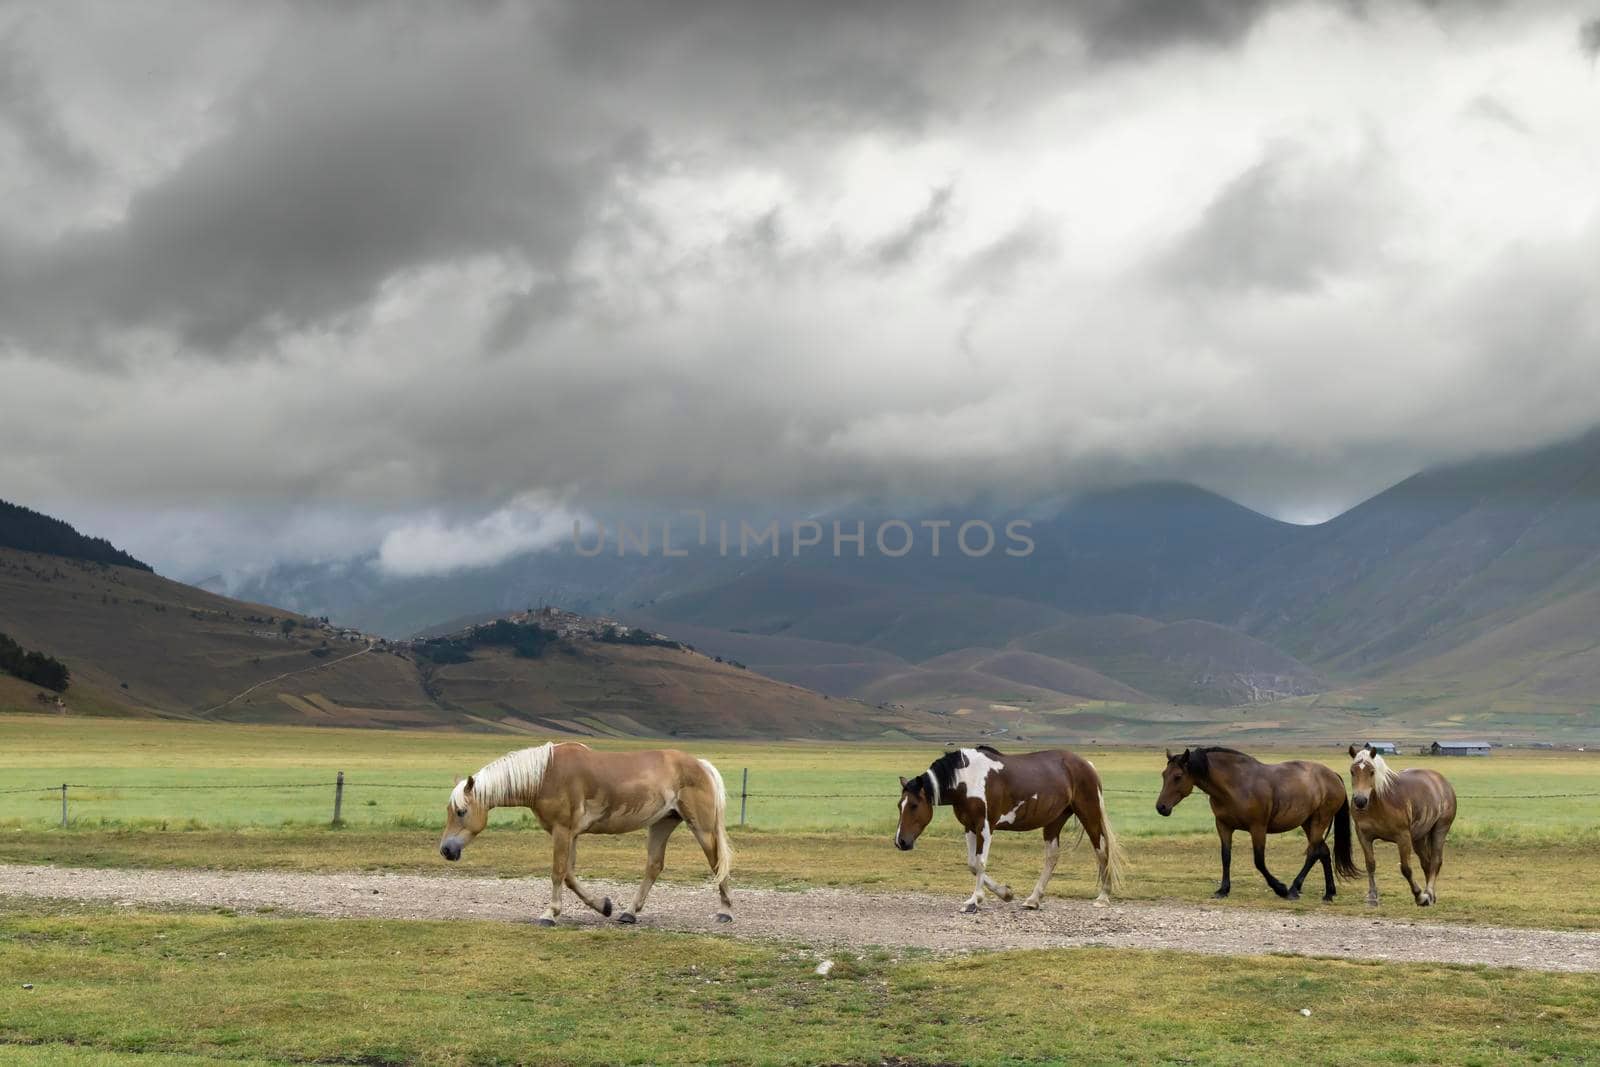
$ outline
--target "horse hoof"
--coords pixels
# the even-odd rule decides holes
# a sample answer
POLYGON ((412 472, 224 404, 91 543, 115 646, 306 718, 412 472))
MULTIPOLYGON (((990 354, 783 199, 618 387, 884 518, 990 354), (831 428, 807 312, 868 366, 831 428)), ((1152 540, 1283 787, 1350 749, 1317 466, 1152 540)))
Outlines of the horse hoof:
POLYGON ((715 921, 720 924, 733 922, 733 917, 730 913, 724 912, 718 912, 715 917, 715 921))
POLYGON ((630 925, 637 923, 637 918, 632 912, 624 911, 617 915, 616 920, 619 924, 630 925))
POLYGON ((1004 885, 999 891, 998 895, 1001 900, 1005 902, 1010 902, 1014 900, 1014 895, 1010 887, 1004 885))
POLYGON ((1109 898, 1103 897, 1098 897, 1091 903, 1094 908, 1102 909, 1110 907, 1110 902, 1109 898))
POLYGON ((544 927, 553 927, 557 924, 553 918, 541 917, 537 921, 537 925, 544 927))
POLYGON ((969 902, 960 909, 962 914, 975 914, 978 910, 977 904, 969 902))
POLYGON ((1042 902, 1030 899, 1028 900, 1024 900, 1021 905, 1024 909, 1031 910, 1039 910, 1042 902))
POLYGON ((1217 889, 1212 895, 1212 899, 1220 900, 1224 900, 1228 898, 1230 894, 1229 889, 1217 889))
POLYGON ((1370 907, 1377 907, 1379 904, 1379 898, 1375 896, 1367 896, 1365 903, 1370 907))
POLYGON ((1300 898, 1300 894, 1298 890, 1290 889, 1279 893, 1282 898, 1289 900, 1297 900, 1300 898))
POLYGON ((1330 903, 1334 901, 1335 895, 1331 893, 1327 893, 1322 898, 1323 902, 1330 903))
POLYGON ((604 917, 610 917, 613 912, 613 904, 611 898, 605 896, 600 909, 600 914, 604 917))

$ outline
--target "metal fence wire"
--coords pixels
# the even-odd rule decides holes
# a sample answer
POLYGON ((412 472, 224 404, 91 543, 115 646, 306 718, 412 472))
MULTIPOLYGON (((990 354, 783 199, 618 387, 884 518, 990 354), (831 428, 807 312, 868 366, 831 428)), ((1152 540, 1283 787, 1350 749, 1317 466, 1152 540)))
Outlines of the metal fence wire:
MULTIPOLYGON (((59 793, 62 804, 61 826, 69 826, 70 791, 75 789, 93 792, 266 791, 334 789, 332 824, 337 825, 342 821, 342 804, 346 787, 359 790, 443 791, 443 784, 385 782, 348 779, 341 770, 332 780, 262 783, 64 783, 38 786, 0 789, 0 796, 36 794, 41 797, 59 793)), ((895 795, 893 791, 823 793, 817 792, 750 791, 749 771, 746 767, 741 777, 739 825, 745 825, 750 801, 869 800, 891 801, 895 795)), ((1457 794, 1461 800, 1492 801, 1576 799, 1600 798, 1600 792, 1457 794)), ((1128 796, 1150 796, 1152 789, 1103 789, 1106 794, 1128 796)))

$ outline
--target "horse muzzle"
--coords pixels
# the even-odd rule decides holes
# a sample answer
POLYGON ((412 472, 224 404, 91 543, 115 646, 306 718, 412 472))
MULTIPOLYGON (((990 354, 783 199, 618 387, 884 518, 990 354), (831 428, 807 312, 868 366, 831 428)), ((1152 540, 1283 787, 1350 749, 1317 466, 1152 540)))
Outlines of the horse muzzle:
POLYGON ((439 851, 442 857, 448 861, 453 862, 458 861, 461 855, 462 847, 459 843, 452 841, 447 841, 440 844, 439 851))
POLYGON ((1158 802, 1156 805, 1156 809, 1159 815, 1166 817, 1170 816, 1172 812, 1172 807, 1158 802))
POLYGON ((902 851, 911 851, 914 845, 914 841, 910 841, 903 839, 897 832, 893 840, 896 848, 902 851))
POLYGON ((1365 795, 1357 794, 1352 797, 1353 806, 1358 810, 1365 810, 1369 802, 1369 798, 1365 795))

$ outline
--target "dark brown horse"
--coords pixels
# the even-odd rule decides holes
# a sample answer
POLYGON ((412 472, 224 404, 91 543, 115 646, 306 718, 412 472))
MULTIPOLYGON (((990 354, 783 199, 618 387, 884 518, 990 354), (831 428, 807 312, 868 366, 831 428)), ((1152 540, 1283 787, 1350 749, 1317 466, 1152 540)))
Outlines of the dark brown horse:
POLYGON ((1009 887, 996 883, 986 872, 993 832, 1042 830, 1045 848, 1044 864, 1037 883, 1022 907, 1038 909, 1059 856, 1061 830, 1075 815, 1094 848, 1098 869, 1099 892, 1096 906, 1108 904, 1111 889, 1120 886, 1125 860, 1106 814, 1100 779, 1092 763, 1065 749, 1006 756, 989 746, 951 751, 935 761, 926 772, 911 779, 901 778, 900 816, 894 842, 898 849, 909 850, 932 819, 936 806, 949 805, 966 831, 969 868, 977 879, 973 894, 963 903, 962 912, 973 913, 983 901, 986 886, 1003 901, 1014 898, 1009 887))
POLYGON ((1299 760, 1267 765, 1244 753, 1227 747, 1190 748, 1177 755, 1168 752, 1162 790, 1155 805, 1160 815, 1169 816, 1175 806, 1196 787, 1209 797, 1221 846, 1222 880, 1214 896, 1224 899, 1230 892, 1232 837, 1236 830, 1247 830, 1251 836, 1255 865, 1275 894, 1296 900, 1307 874, 1319 860, 1324 868, 1326 890, 1323 899, 1330 902, 1336 894, 1335 868, 1341 878, 1357 875, 1352 861, 1349 805, 1341 776, 1322 764, 1299 760), (1266 834, 1287 832, 1302 827, 1308 839, 1304 865, 1290 886, 1285 886, 1265 866, 1266 834), (1335 834, 1331 859, 1325 838, 1331 825, 1335 834))
POLYGON ((1369 881, 1368 904, 1376 905, 1379 901, 1375 875, 1376 863, 1372 842, 1378 840, 1392 841, 1398 847, 1402 872, 1409 885, 1417 905, 1426 907, 1436 902, 1436 880, 1442 866, 1445 840, 1456 814, 1456 795, 1447 780, 1434 770, 1415 768, 1396 773, 1369 745, 1360 749, 1352 745, 1349 751, 1353 762, 1350 768, 1355 825, 1364 856, 1369 881), (1417 885, 1410 862, 1413 849, 1423 864, 1425 885, 1417 885))

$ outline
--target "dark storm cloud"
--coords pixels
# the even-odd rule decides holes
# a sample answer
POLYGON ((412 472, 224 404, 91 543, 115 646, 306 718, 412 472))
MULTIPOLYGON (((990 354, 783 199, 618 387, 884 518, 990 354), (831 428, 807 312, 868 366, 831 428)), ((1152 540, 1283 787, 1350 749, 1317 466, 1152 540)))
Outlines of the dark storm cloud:
MULTIPOLYGON (((1266 5, 1236 2, 1027 4, 995 9, 950 2, 747 4, 724 0, 669 5, 636 0, 534 7, 339 9, 299 7, 241 92, 220 103, 223 131, 158 182, 138 190, 115 223, 82 225, 44 245, 12 243, 10 297, 0 296, 9 334, 88 354, 107 354, 106 326, 170 329, 195 355, 237 356, 270 349, 270 334, 336 321, 368 304, 384 281, 403 271, 454 258, 512 252, 556 280, 536 287, 495 332, 490 347, 504 344, 575 291, 567 262, 617 175, 641 160, 628 158, 628 145, 692 135, 699 150, 790 154, 812 139, 848 129, 914 133, 985 100, 1000 107, 1038 90, 1041 75, 1084 77, 1083 53, 1127 56, 1181 43, 1223 45, 1235 40, 1266 5)), ((58 170, 83 172, 93 156, 64 131, 23 56, 0 50, 2 112, 32 150, 58 170)), ((951 194, 937 191, 905 233, 879 246, 882 263, 900 262, 940 225, 951 194)))
POLYGON ((1583 372, 1592 362, 1593 236, 1572 222, 1593 215, 1590 73, 1571 45, 1579 15, 1559 5, 1358 5, 1335 2, 844 3, 636 2, 220 6, 173 0, 113 26, 114 9, 44 6, 0 21, 0 352, 6 449, 0 495, 70 497, 181 516, 216 552, 153 521, 148 545, 226 565, 231 521, 239 554, 260 554, 272 527, 293 553, 375 547, 398 522, 418 551, 471 560, 471 536, 513 545, 549 531, 541 510, 581 508, 588 493, 673 503, 741 494, 798 501, 857 491, 1052 490, 1117 478, 1188 477, 1283 507, 1349 499, 1418 464, 1528 432, 1557 436, 1600 416, 1583 372), (1525 129, 1514 154, 1494 127, 1510 115, 1525 129), (1516 372, 1536 344, 1540 373, 1516 372))

